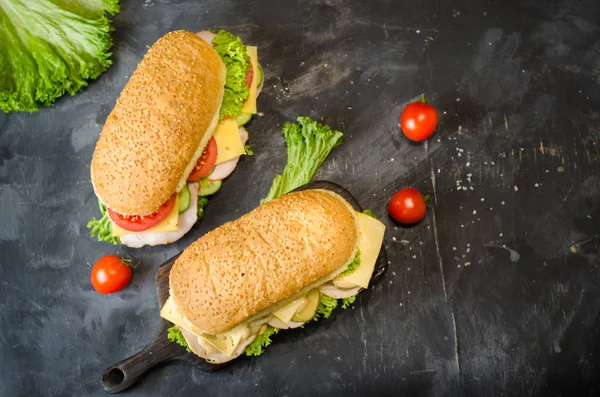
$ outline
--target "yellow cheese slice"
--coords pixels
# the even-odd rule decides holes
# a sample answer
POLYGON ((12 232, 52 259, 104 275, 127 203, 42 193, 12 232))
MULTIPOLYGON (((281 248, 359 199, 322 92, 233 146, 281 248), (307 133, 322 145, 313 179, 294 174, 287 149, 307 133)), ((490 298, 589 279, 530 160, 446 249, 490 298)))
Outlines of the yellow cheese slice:
POLYGON ((361 213, 357 213, 360 234, 358 247, 360 251, 360 266, 348 275, 338 277, 339 280, 350 283, 363 288, 368 288, 368 287, 383 240, 385 229, 385 225, 379 221, 367 215, 361 213))
POLYGON ((241 111, 242 113, 257 114, 257 107, 256 105, 257 97, 258 79, 256 78, 258 75, 259 65, 258 67, 257 47, 253 46, 246 46, 247 52, 250 58, 254 73, 254 76, 251 82, 251 85, 249 89, 249 96, 246 101, 245 101, 241 111))
POLYGON ((215 335, 201 334, 191 324, 185 317, 178 312, 171 297, 169 297, 161 309, 160 316, 181 328, 186 330, 196 336, 203 339, 208 343, 223 353, 228 355, 232 355, 235 349, 243 337, 248 324, 247 322, 240 324, 229 331, 222 334, 215 335))
POLYGON ((231 330, 225 333, 217 335, 212 335, 204 334, 200 336, 202 338, 221 352, 230 356, 232 355, 235 349, 243 337, 246 329, 248 325, 247 323, 242 323, 235 327, 231 330))
POLYGON ((283 322, 288 323, 301 305, 304 298, 300 298, 291 302, 285 306, 273 312, 273 315, 283 322))
POLYGON ((134 232, 124 229, 117 225, 111 220, 112 228, 112 235, 117 237, 122 235, 138 233, 155 232, 160 232, 175 231, 178 229, 179 215, 179 210, 178 212, 179 205, 178 200, 180 199, 176 195, 176 200, 172 210, 168 216, 160 223, 149 229, 142 232, 134 232))
POLYGON ((224 162, 240 156, 245 153, 244 146, 241 139, 237 122, 233 119, 228 119, 220 121, 213 135, 217 144, 218 152, 216 164, 220 164, 224 162))

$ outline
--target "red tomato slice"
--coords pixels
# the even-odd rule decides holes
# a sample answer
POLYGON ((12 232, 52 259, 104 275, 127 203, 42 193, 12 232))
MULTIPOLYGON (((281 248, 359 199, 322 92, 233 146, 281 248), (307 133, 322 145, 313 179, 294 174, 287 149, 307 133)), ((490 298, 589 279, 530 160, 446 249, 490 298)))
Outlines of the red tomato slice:
POLYGON ((198 181, 202 178, 210 174, 214 166, 217 159, 218 151, 216 140, 212 136, 202 154, 199 158, 196 165, 188 177, 187 181, 193 182, 198 181))
POLYGON ((149 229, 163 221, 171 212, 176 201, 177 193, 174 193, 165 204, 164 204, 153 214, 144 216, 132 215, 121 215, 108 208, 107 212, 111 220, 117 225, 126 230, 134 232, 141 232, 149 229))
POLYGON ((246 76, 246 85, 249 89, 251 87, 252 79, 253 81, 254 71, 252 63, 253 62, 249 62, 249 69, 246 76))

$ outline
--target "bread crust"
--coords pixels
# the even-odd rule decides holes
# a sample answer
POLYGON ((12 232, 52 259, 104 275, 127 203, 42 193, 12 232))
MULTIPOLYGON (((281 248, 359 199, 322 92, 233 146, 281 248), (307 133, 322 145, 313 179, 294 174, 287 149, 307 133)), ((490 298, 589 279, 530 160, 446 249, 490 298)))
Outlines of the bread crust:
POLYGON ((215 335, 226 331, 247 320, 261 317, 310 288, 327 281, 345 269, 354 256, 358 242, 358 229, 355 211, 341 196, 329 191, 317 189, 290 193, 267 203, 234 221, 227 223, 203 236, 184 251, 176 261, 170 273, 170 293, 178 310, 189 322, 194 331, 215 335))
POLYGON ((91 165, 91 177, 96 195, 111 209, 125 215, 148 215, 154 213, 179 187, 180 181, 185 179, 191 170, 188 165, 196 160, 216 127, 223 96, 226 73, 225 67, 220 57, 212 47, 193 33, 181 30, 168 33, 154 44, 140 63, 121 93, 103 128, 95 149, 91 165))

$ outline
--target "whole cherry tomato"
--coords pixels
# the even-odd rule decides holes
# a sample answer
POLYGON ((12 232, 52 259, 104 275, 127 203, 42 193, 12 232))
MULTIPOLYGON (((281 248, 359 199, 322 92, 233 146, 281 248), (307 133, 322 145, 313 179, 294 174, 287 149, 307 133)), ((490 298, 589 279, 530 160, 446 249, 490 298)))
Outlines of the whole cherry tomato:
POLYGON ((91 282, 95 290, 102 294, 110 294, 122 290, 130 281, 132 277, 132 270, 127 261, 115 255, 108 255, 99 259, 93 267, 91 273, 91 282))
POLYGON ((402 112, 400 119, 400 126, 405 136, 411 140, 418 142, 422 141, 430 137, 434 132, 437 127, 438 121, 438 114, 434 107, 433 107, 427 103, 424 97, 421 101, 412 103, 406 106, 402 112))
POLYGON ((423 196, 417 189, 411 188, 403 188, 394 194, 389 202, 388 209, 390 216, 395 220, 401 223, 410 224, 418 222, 424 218, 426 213, 426 202, 423 196))

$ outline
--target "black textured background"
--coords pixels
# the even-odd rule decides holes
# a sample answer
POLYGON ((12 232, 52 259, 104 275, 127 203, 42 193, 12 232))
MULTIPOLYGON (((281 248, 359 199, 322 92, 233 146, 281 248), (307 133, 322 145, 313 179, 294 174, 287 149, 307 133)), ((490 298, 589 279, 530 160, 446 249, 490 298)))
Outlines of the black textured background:
POLYGON ((345 143, 332 154, 317 176, 345 185, 363 205, 383 217, 392 192, 409 184, 434 197, 434 206, 423 223, 405 230, 387 220, 386 243, 391 262, 386 280, 361 296, 353 307, 329 320, 277 337, 275 343, 258 359, 242 359, 218 373, 206 374, 186 365, 164 366, 152 372, 126 394, 133 396, 306 396, 378 395, 383 396, 600 396, 600 237, 600 3, 591 0, 362 2, 358 1, 145 1, 123 1, 123 11, 115 18, 114 66, 84 92, 36 114, 0 115, 0 396, 104 396, 98 381, 103 368, 140 350, 152 337, 159 321, 153 280, 156 267, 205 232, 254 208, 286 161, 280 124, 301 114, 316 117, 345 132, 345 143), (258 47, 267 80, 258 106, 264 114, 249 125, 254 157, 244 159, 209 205, 204 220, 174 246, 130 250, 96 242, 88 237, 85 223, 98 212, 89 179, 89 164, 97 136, 122 87, 149 46, 169 30, 182 29, 226 28, 258 47), (127 290, 113 296, 98 296, 89 283, 90 266, 102 255, 116 252, 141 261, 127 290), (438 132, 424 144, 411 144, 399 134, 398 117, 404 105, 424 92, 441 113, 438 132))

